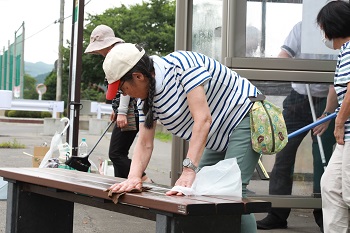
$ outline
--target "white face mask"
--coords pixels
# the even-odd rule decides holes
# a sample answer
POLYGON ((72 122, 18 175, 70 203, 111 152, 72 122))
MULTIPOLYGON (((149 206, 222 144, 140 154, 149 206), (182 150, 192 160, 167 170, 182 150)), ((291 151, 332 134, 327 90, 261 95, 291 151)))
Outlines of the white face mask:
POLYGON ((331 49, 334 49, 333 40, 329 40, 325 38, 323 38, 322 42, 323 40, 323 42, 326 46, 327 47, 331 49))
POLYGON ((333 40, 334 39, 330 40, 326 38, 324 32, 323 34, 323 39, 322 40, 323 42, 326 46, 327 47, 331 49, 334 49, 334 45, 333 40))

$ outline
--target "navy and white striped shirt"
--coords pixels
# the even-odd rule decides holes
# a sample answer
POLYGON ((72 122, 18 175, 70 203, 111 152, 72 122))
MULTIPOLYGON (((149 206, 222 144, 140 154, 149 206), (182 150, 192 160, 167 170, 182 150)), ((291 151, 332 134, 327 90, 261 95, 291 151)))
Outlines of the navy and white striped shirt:
MULTIPOLYGON (((152 57, 154 62, 156 83, 156 87, 153 110, 155 120, 159 120, 164 126, 169 131, 175 135, 186 140, 191 140, 192 130, 194 122, 188 107, 187 94, 196 87, 203 84, 212 118, 212 122, 205 147, 217 151, 222 151, 226 149, 228 145, 229 138, 233 130, 241 121, 246 115, 250 109, 252 104, 248 97, 257 95, 257 88, 246 79, 240 76, 235 72, 211 58, 199 53, 187 51, 178 51, 161 58, 156 56, 152 57)), ((140 122, 144 122, 145 118, 142 109, 142 100, 139 104, 140 118, 140 122)))
MULTIPOLYGON (((336 112, 339 112, 340 108, 342 105, 345 95, 347 92, 347 85, 350 81, 350 40, 341 46, 336 67, 335 73, 334 84, 335 90, 337 94, 338 102, 339 106, 341 106, 336 109, 336 112)), ((344 141, 350 141, 350 119, 348 119, 345 123, 344 141)))

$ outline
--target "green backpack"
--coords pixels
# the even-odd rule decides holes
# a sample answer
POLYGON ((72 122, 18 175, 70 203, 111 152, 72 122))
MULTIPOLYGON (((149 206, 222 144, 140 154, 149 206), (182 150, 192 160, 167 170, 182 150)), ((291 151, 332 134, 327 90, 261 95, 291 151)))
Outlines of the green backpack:
POLYGON ((259 100, 255 101, 250 111, 251 140, 253 149, 260 154, 267 155, 274 154, 280 151, 284 148, 288 141, 288 135, 287 130, 282 111, 279 107, 268 101, 264 100, 264 96, 263 100, 259 100))

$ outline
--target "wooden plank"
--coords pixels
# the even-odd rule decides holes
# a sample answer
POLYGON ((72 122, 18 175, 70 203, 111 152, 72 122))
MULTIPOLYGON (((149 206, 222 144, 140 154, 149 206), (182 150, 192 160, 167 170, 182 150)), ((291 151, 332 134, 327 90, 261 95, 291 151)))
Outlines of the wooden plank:
MULTIPOLYGON (((110 200, 107 194, 104 190, 116 182, 116 180, 97 174, 84 173, 71 170, 44 168, 2 168, 0 171, 0 176, 5 178, 48 187, 92 196, 110 200)), ((139 206, 143 206, 151 209, 160 210, 183 215, 216 214, 216 207, 214 202, 202 201, 185 197, 167 196, 163 194, 151 193, 144 192, 142 193, 126 193, 120 198, 120 202, 124 204, 129 204, 139 206)))
POLYGON ((103 209, 128 215, 155 221, 156 219, 156 214, 149 210, 149 209, 142 206, 127 205, 121 204, 114 204, 111 200, 107 200, 88 196, 84 195, 80 195, 70 192, 65 191, 57 192, 56 190, 37 185, 25 183, 21 185, 21 191, 39 194, 43 196, 47 196, 52 197, 58 199, 65 200, 74 203, 84 204, 85 205, 103 209))
MULTIPOLYGON (((169 186, 154 184, 145 184, 152 189, 142 193, 127 193, 120 197, 119 202, 123 204, 139 206, 145 208, 183 215, 195 215, 236 214, 260 212, 266 212, 271 205, 270 203, 254 200, 246 200, 242 202, 242 199, 238 197, 222 196, 166 196, 164 193, 170 190, 169 186)), ((0 175, 6 179, 14 180, 47 187, 58 190, 64 190, 78 194, 86 195, 111 201, 105 190, 115 183, 124 181, 125 179, 90 173, 81 172, 74 170, 47 168, 0 168, 0 175)))

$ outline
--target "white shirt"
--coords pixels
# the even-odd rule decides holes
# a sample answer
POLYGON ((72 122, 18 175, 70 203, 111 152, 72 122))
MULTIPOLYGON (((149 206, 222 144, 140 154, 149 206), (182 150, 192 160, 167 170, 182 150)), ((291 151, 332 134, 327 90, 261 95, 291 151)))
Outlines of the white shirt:
MULTIPOLYGON (((320 54, 311 54, 301 53, 301 26, 303 25, 299 21, 293 28, 285 40, 284 45, 280 48, 288 53, 290 57, 298 58, 303 59, 315 59, 330 60, 334 60, 338 57, 336 55, 320 54)), ((310 91, 312 96, 317 97, 327 97, 328 92, 329 88, 329 84, 310 84, 310 91)), ((296 83, 292 82, 292 88, 298 93, 303 95, 307 95, 306 85, 301 83, 296 83)))

